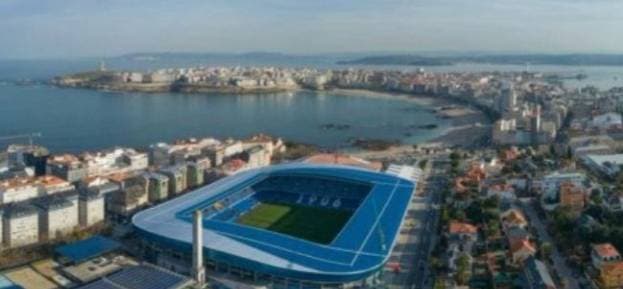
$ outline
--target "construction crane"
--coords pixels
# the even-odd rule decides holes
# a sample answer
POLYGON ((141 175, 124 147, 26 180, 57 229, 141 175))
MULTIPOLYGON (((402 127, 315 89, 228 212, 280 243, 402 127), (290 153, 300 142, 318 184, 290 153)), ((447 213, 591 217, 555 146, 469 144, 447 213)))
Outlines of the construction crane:
POLYGON ((32 147, 34 142, 33 139, 36 138, 42 137, 42 134, 39 132, 34 132, 36 133, 21 134, 4 136, 0 136, 0 141, 4 141, 18 139, 28 139, 28 144, 32 147))

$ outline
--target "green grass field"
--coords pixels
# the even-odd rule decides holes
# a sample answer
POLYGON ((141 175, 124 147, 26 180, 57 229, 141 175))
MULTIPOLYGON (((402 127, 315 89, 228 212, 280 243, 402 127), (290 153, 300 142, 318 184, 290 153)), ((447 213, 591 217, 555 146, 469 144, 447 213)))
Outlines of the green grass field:
POLYGON ((265 203, 261 203, 254 208, 237 219, 238 223, 250 226, 257 227, 303 239, 323 244, 330 244, 351 216, 353 212, 342 210, 309 207, 291 204, 265 203))

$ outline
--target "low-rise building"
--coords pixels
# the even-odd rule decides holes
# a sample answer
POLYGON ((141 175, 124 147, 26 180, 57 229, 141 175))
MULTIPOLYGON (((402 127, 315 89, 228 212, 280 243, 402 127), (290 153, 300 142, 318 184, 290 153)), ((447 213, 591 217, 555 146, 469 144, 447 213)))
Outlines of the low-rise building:
POLYGON ((530 240, 526 238, 510 242, 510 250, 511 260, 513 264, 517 266, 521 266, 521 265, 525 263, 523 262, 536 254, 536 249, 530 240))
POLYGON ((592 154, 588 154, 582 157, 583 162, 587 167, 595 172, 611 178, 615 177, 620 171, 623 164, 623 154, 598 155, 592 154))
POLYGON ((591 260, 594 267, 600 269, 604 264, 613 262, 617 262, 622 261, 621 255, 617 249, 610 243, 605 243, 601 244, 596 244, 592 246, 591 255, 591 260))
POLYGON ((545 176, 539 181, 535 182, 534 186, 542 193, 548 193, 557 192, 561 184, 570 182, 578 186, 582 186, 587 179, 585 174, 577 172, 555 172, 545 176))
POLYGON ((502 225, 505 230, 512 227, 516 227, 524 229, 529 225, 525 216, 520 210, 515 208, 512 208, 505 211, 501 214, 502 225))
POLYGON ((448 230, 449 236, 457 239, 464 240, 468 240, 475 241, 477 238, 477 234, 478 230, 477 227, 471 224, 454 220, 450 222, 448 230))

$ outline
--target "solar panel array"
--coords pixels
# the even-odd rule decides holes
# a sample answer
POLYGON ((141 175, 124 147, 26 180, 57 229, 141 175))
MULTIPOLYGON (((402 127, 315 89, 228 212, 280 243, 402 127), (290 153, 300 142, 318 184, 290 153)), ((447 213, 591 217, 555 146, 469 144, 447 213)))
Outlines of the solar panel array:
POLYGON ((156 267, 145 265, 141 265, 128 268, 113 274, 100 280, 81 287, 78 289, 174 289, 186 283, 188 279, 180 275, 156 267))
POLYGON ((85 285, 79 288, 80 289, 121 289, 124 287, 118 287, 110 283, 105 280, 102 279, 86 285, 85 285))

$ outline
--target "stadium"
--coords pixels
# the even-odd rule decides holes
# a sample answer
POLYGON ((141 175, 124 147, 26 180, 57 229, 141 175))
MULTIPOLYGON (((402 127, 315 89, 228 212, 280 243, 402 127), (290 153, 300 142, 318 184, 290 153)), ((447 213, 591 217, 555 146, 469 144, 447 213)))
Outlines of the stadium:
POLYGON ((192 214, 198 210, 202 210, 204 259, 208 270, 225 273, 260 284, 269 284, 274 288, 337 288, 368 284, 381 271, 391 252, 415 187, 413 182, 391 175, 351 167, 297 163, 269 167, 239 173, 134 215, 133 224, 143 239, 143 254, 151 261, 166 266, 177 271, 170 256, 176 256, 180 264, 190 264, 192 249, 192 214))

